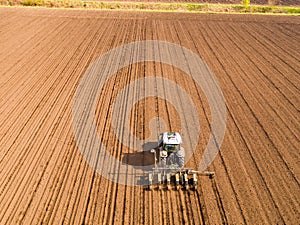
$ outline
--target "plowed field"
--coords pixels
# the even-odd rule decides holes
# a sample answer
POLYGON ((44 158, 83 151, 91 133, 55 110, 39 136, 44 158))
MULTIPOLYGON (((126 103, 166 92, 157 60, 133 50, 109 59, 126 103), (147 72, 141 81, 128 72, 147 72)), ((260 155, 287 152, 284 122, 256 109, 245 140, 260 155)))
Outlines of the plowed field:
MULTIPOLYGON (((1 9, 0 10, 0 224, 136 224, 300 224, 300 189, 299 185, 300 165, 300 18, 283 16, 225 15, 203 15, 176 13, 152 13, 33 9, 1 9), (149 191, 143 187, 118 184, 105 179, 93 170, 83 158, 76 144, 72 127, 72 112, 73 98, 81 78, 90 64, 101 55, 115 47, 138 40, 161 40, 179 44, 191 50, 204 60, 215 75, 226 99, 227 115, 227 127, 221 151, 208 170, 216 172, 215 179, 201 178, 198 191, 153 190, 149 191)), ((109 79, 100 93, 96 115, 98 133, 103 143, 115 158, 129 161, 140 154, 123 146, 116 138, 111 127, 112 103, 121 89, 130 82, 140 78, 151 76, 168 78, 182 87, 193 99, 200 119, 201 131, 198 150, 185 166, 196 168, 209 137, 210 123, 210 110, 203 91, 184 72, 165 64, 150 62, 142 62, 122 69, 109 79)), ((164 119, 167 130, 180 130, 180 122, 175 109, 164 99, 149 97, 141 100, 133 106, 131 118, 132 132, 142 139, 149 137, 151 132, 158 133, 164 131, 162 127, 156 126, 150 132, 149 123, 154 116, 164 119)), ((136 96, 146 96, 147 88, 141 84, 136 89, 136 96)), ((125 123, 124 118, 120 114, 119 123, 125 123)), ((125 98, 124 104, 130 100, 125 98)))

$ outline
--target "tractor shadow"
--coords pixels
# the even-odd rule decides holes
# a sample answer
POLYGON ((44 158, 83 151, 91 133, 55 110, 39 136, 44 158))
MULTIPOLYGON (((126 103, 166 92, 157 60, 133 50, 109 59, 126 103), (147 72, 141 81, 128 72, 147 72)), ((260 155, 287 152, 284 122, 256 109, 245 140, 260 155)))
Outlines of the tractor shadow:
MULTIPOLYGON (((127 164, 136 167, 134 168, 139 168, 147 171, 152 164, 154 168, 154 153, 150 153, 151 149, 157 149, 157 142, 146 142, 142 147, 143 151, 142 152, 138 152, 128 153, 123 154, 122 162, 123 164, 127 164), (142 168, 145 167, 144 169, 142 168)), ((157 151, 156 151, 157 153, 159 152, 157 151)))

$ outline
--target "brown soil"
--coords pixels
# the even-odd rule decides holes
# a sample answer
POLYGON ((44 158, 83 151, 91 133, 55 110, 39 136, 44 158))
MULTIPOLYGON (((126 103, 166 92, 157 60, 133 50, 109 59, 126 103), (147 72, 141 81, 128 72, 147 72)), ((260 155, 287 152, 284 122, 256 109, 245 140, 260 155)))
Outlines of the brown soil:
MULTIPOLYGON (((299 154, 300 144, 300 82, 299 78, 300 64, 300 18, 284 16, 232 15, 202 15, 178 13, 150 13, 35 9, 2 9, 0 11, 0 206, 0 224, 38 224, 42 223, 61 224, 183 224, 298 224, 300 220, 299 154), (197 191, 171 190, 149 191, 142 187, 125 186, 111 182, 94 172, 85 161, 77 148, 72 129, 72 102, 79 81, 90 63, 105 52, 122 44, 144 39, 151 40, 163 40, 183 45, 197 54, 206 62, 217 78, 226 100, 227 110, 227 129, 221 151, 209 169, 216 172, 215 180, 200 178, 201 185, 197 191)), ((109 80, 100 96, 97 122, 99 134, 115 157, 129 161, 139 157, 139 153, 132 154, 118 142, 112 134, 110 123, 111 103, 120 89, 130 81, 146 76, 161 76, 175 81, 192 96, 198 111, 201 125, 200 149, 186 165, 196 169, 209 135, 210 115, 208 106, 200 87, 196 86, 183 72, 166 65, 147 62, 120 70, 121 76, 115 76, 109 80)), ((171 105, 160 99, 149 98, 141 101, 133 108, 132 121, 133 132, 143 139, 151 134, 147 124, 153 116, 159 116, 168 121, 167 129, 180 130, 178 118, 171 105), (157 109, 153 111, 153 105, 158 105, 157 109)))

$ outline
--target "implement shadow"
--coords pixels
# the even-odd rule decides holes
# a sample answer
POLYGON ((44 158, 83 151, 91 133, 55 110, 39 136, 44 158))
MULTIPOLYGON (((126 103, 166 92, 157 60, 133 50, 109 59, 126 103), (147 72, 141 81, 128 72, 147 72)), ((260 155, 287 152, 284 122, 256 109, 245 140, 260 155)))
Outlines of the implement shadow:
POLYGON ((150 171, 149 170, 149 166, 153 165, 154 168, 154 162, 155 164, 154 158, 154 154, 150 152, 152 148, 153 149, 157 150, 157 142, 148 142, 144 144, 143 143, 142 149, 143 147, 143 151, 140 152, 126 153, 123 154, 122 163, 125 164, 131 165, 138 169, 141 168, 144 170, 150 171), (145 167, 144 169, 142 168, 145 167))

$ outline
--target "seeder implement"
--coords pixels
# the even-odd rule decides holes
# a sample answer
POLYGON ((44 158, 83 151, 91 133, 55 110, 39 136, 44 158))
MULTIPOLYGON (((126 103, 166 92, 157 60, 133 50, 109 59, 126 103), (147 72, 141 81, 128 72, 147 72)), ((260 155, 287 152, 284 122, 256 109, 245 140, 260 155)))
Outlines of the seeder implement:
POLYGON ((152 190, 155 184, 159 190, 163 188, 170 190, 174 185, 176 190, 179 190, 181 187, 187 190, 191 188, 196 190, 198 186, 198 176, 208 176, 211 180, 214 176, 214 172, 204 172, 196 171, 192 169, 184 168, 185 149, 181 146, 182 140, 180 134, 176 132, 166 132, 159 135, 158 140, 158 147, 150 151, 154 157, 154 168, 149 172, 148 177, 148 185, 150 190, 152 190))
POLYGON ((153 168, 153 172, 149 172, 148 179, 149 190, 151 190, 156 186, 158 190, 164 189, 171 190, 173 186, 177 191, 181 188, 187 190, 191 189, 196 190, 198 186, 198 176, 208 176, 211 180, 214 176, 214 172, 201 172, 190 169, 182 168, 175 168, 177 169, 171 168, 153 168))

